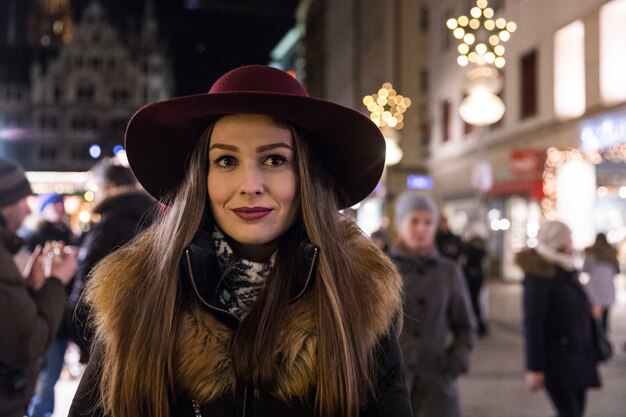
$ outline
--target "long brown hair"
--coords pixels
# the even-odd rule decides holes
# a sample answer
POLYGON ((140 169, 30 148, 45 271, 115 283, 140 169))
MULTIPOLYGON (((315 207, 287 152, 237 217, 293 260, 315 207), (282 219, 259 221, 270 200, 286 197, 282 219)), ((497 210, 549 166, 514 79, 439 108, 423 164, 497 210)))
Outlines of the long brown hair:
MULTIPOLYGON (((186 178, 169 205, 169 211, 150 228, 113 257, 108 257, 99 265, 87 290, 87 298, 96 308, 97 343, 102 345, 102 377, 100 385, 101 403, 106 413, 114 417, 148 416, 165 417, 170 413, 170 399, 173 392, 173 357, 176 329, 183 303, 179 287, 179 266, 181 255, 200 227, 207 200, 208 151, 212 126, 202 136, 191 156, 186 178), (105 299, 98 276, 122 269, 125 273, 138 276, 120 299, 105 299), (98 307, 117 311, 114 315, 98 314, 98 307)), ((316 413, 321 416, 336 417, 343 416, 354 417, 373 393, 373 347, 363 343, 367 330, 357 296, 351 287, 357 270, 342 224, 345 220, 337 213, 341 198, 311 144, 301 133, 291 128, 294 140, 295 162, 299 179, 300 217, 292 230, 279 240, 276 266, 254 308, 241 323, 234 336, 233 351, 237 376, 253 383, 260 388, 271 390, 276 375, 277 353, 275 348, 288 301, 290 280, 280 278, 292 276, 294 251, 293 239, 299 239, 298 228, 302 230, 320 250, 316 279, 312 289, 318 337, 317 350, 316 413)))

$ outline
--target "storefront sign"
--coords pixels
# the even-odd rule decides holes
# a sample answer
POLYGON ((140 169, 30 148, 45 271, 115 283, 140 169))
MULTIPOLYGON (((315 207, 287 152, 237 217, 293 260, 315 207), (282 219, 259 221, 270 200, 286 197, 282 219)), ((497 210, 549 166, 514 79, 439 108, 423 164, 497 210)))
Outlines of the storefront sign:
POLYGON ((518 174, 541 173, 543 170, 545 155, 545 151, 533 149, 519 149, 511 152, 509 162, 510 170, 514 173, 518 174))
POLYGON ((603 150, 611 147, 615 145, 626 143, 626 111, 622 111, 613 114, 602 116, 588 120, 582 123, 579 136, 580 145, 583 150, 590 151, 603 150))
POLYGON ((433 180, 430 176, 422 175, 409 175, 407 178, 407 188, 413 190, 429 190, 433 188, 433 180))

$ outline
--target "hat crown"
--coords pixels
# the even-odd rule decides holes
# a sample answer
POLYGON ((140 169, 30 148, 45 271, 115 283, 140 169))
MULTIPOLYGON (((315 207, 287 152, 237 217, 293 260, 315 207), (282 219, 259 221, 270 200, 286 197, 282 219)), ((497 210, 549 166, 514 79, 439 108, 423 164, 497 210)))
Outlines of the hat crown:
POLYGON ((292 76, 286 72, 278 69, 261 65, 251 65, 238 68, 225 74, 216 81, 210 89, 209 94, 231 93, 233 92, 266 93, 294 95, 308 97, 309 95, 305 88, 292 76))

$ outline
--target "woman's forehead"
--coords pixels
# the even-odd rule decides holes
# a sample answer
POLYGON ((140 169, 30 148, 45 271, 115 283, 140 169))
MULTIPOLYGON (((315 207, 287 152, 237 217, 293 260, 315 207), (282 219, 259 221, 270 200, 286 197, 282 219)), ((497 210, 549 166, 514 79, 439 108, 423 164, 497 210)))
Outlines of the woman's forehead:
POLYGON ((211 134, 210 143, 240 144, 243 145, 252 143, 257 144, 277 142, 284 142, 290 145, 294 144, 291 130, 288 125, 269 116, 254 114, 238 114, 225 116, 221 118, 216 122, 211 134))

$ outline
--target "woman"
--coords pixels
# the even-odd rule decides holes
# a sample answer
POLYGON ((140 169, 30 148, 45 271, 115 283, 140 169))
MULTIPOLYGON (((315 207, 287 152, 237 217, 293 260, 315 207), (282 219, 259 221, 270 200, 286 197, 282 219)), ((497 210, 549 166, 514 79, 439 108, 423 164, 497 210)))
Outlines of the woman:
POLYGON ((96 269, 86 294, 95 311, 96 348, 75 398, 71 415, 124 417, 137 416, 410 416, 410 411, 396 334, 402 281, 391 264, 352 223, 339 215, 337 209, 348 207, 367 196, 376 185, 384 165, 384 142, 378 129, 365 117, 347 108, 309 97, 303 87, 287 73, 261 65, 238 68, 221 77, 206 94, 173 99, 143 107, 128 123, 126 149, 132 169, 146 190, 169 206, 166 214, 132 243, 106 258, 96 269))
POLYGON ((532 392, 545 388, 555 408, 558 412, 558 417, 580 417, 584 415, 587 389, 600 386, 593 347, 591 305, 579 280, 575 269, 570 229, 563 222, 551 221, 542 225, 537 235, 538 243, 537 248, 524 250, 518 254, 517 261, 524 272, 524 308, 526 375, 526 384, 532 392))
POLYGON ((470 353, 474 342, 475 326, 468 293, 460 268, 456 262, 441 255, 436 248, 435 238, 438 212, 436 205, 430 198, 413 192, 406 192, 397 199, 395 209, 395 221, 399 237, 398 242, 390 249, 390 254, 404 278, 405 305, 404 327, 400 340, 406 368, 406 378, 415 417, 459 417, 461 412, 456 379, 468 370, 470 353))
POLYGON ((619 266, 616 249, 608 243, 606 236, 602 233, 598 233, 594 245, 586 249, 585 254, 585 260, 581 271, 589 275, 589 280, 584 287, 590 300, 595 304, 600 306, 602 310, 602 324, 606 333, 608 330, 608 323, 609 309, 615 301, 615 288, 613 280, 616 274, 619 274, 619 266))

